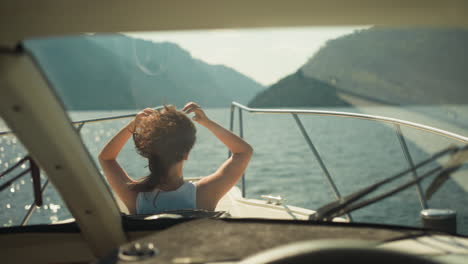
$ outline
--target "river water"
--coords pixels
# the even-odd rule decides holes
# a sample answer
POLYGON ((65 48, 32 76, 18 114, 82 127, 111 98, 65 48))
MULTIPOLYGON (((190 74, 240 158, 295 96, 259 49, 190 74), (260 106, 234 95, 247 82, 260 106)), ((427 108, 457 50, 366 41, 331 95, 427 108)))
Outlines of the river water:
MULTIPOLYGON (((334 199, 334 195, 317 161, 310 150, 291 115, 283 115, 243 114, 245 139, 254 147, 255 154, 246 172, 247 197, 258 198, 263 194, 281 195, 285 199, 287 204, 314 209, 334 199)), ((328 169, 341 194, 346 195, 379 180, 386 178, 408 168, 408 163, 401 149, 394 127, 367 120, 317 116, 300 116, 311 139, 328 169)), ((421 209, 415 186, 383 201, 351 213, 355 221, 412 226, 420 226, 419 213, 421 209)), ((444 114, 433 107, 410 107, 403 111, 383 108, 349 109, 351 108, 331 109, 335 111, 358 111, 362 113, 373 113, 420 122, 438 127, 450 124, 452 131, 468 136, 468 119, 462 115, 444 114), (439 114, 428 117, 424 114, 432 111, 439 114), (404 116, 403 113, 414 113, 414 116, 404 116)), ((184 170, 185 177, 196 177, 211 174, 223 161, 227 155, 227 149, 203 127, 197 125, 197 141, 184 170)), ((7 189, 0 193, 0 225, 7 226, 19 225, 33 198, 30 176, 24 176, 7 189)), ((450 180, 427 202, 431 208, 449 208, 457 211, 458 231, 468 235, 468 194, 455 180, 450 180)), ((436 151, 456 142, 452 140, 407 128, 401 128, 406 136, 412 159, 417 163, 427 158, 436 151)), ((81 132, 84 143, 95 160, 98 152, 109 138, 129 119, 88 124, 83 127, 81 132)), ((45 206, 37 209, 28 224, 52 223, 72 216, 51 184, 44 193, 45 206)), ((0 171, 4 170, 25 155, 25 150, 14 136, 1 136, 0 141, 0 171)), ((118 160, 132 177, 136 178, 146 175, 148 171, 144 160, 137 156, 131 141, 123 148, 118 160)), ((71 112, 71 118, 75 120, 124 114, 129 111, 87 112, 71 112)), ((229 123, 229 108, 206 109, 207 114, 214 120, 226 127, 229 123)), ((413 176, 409 175, 377 192, 381 193, 409 180, 413 176)), ((435 162, 417 171, 421 174, 439 164, 435 162)), ((433 177, 422 182, 423 189, 427 188, 433 177)), ((468 180, 468 170, 462 170, 461 174, 468 180)), ((466 106, 461 112, 468 113, 466 106)), ((1 184, 7 179, 0 179, 1 184)), ((444 163, 443 159, 436 162, 444 163)))

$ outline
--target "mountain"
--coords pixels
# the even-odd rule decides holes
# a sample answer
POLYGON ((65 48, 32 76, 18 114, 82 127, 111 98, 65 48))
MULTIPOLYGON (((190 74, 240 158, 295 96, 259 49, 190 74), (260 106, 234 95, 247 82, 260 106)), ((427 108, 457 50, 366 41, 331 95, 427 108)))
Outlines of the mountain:
POLYGON ((62 38, 30 40, 26 42, 26 47, 36 58, 68 110, 131 109, 136 109, 164 104, 173 104, 180 107, 189 101, 195 101, 206 107, 226 107, 233 101, 246 103, 257 93, 263 89, 261 85, 232 69, 222 65, 211 65, 192 57, 190 53, 175 44, 167 42, 159 43, 134 38, 119 34, 110 35, 85 35, 62 38))
MULTIPOLYGON (((341 98, 344 94, 362 98, 366 102, 391 105, 424 104, 466 104, 468 99, 468 75, 466 71, 468 67, 468 30, 464 29, 432 28, 390 28, 374 27, 369 29, 356 31, 352 34, 328 41, 300 70, 309 82, 302 83, 303 89, 311 88, 309 78, 329 85, 332 93, 341 98)), ((288 102, 298 100, 304 105, 304 93, 299 94, 282 92, 286 97, 271 99, 270 103, 261 102, 262 106, 290 106, 288 102)), ((271 89, 297 90, 299 85, 296 80, 290 87, 287 81, 289 76, 261 93, 267 95, 271 89)), ((315 91, 310 91, 308 106, 324 106, 324 103, 334 107, 337 102, 332 95, 327 103, 323 101, 318 104, 313 95, 315 91)), ((258 96, 250 102, 250 106, 259 106, 261 101, 258 96)))
POLYGON ((284 78, 272 86, 256 95, 249 105, 253 107, 307 107, 312 105, 316 107, 332 106, 350 106, 350 104, 340 98, 337 94, 336 87, 319 80, 305 76, 301 70, 298 70, 297 72, 284 78))

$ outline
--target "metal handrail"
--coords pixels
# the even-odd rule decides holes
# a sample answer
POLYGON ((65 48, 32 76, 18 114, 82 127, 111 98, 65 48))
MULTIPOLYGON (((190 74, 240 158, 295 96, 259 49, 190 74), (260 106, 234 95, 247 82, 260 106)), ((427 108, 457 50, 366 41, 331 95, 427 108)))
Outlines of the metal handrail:
MULTIPOLYGON (((278 109, 256 108, 251 108, 236 102, 232 102, 232 106, 236 107, 248 112, 257 114, 261 113, 270 114, 306 114, 326 116, 333 116, 380 121, 393 124, 397 124, 418 129, 432 133, 442 135, 459 141, 464 143, 468 143, 468 137, 444 130, 417 123, 394 118, 385 117, 381 116, 337 111, 313 110, 291 109, 278 109)), ((136 113, 121 115, 109 117, 88 119, 77 121, 73 121, 72 124, 76 124, 89 123, 134 117, 136 113)), ((11 131, 1 131, 0 136, 14 133, 11 131)))
MULTIPOLYGON (((108 117, 99 118, 85 119, 86 120, 72 121, 71 123, 80 127, 82 127, 84 124, 91 123, 99 122, 104 121, 109 121, 114 120, 128 118, 133 117, 138 113, 132 113, 130 114, 120 115, 108 117)), ((0 134, 0 136, 7 135, 13 133, 13 131, 1 131, 0 134)), ((154 109, 159 109, 162 107, 157 107, 154 109)))
POLYGON ((364 114, 345 112, 334 111, 318 110, 285 109, 273 109, 251 108, 236 102, 233 102, 232 105, 239 108, 251 113, 282 114, 306 114, 326 116, 333 116, 372 120, 384 122, 386 123, 397 124, 408 127, 410 127, 436 134, 442 135, 459 141, 464 143, 468 143, 468 137, 444 130, 421 124, 417 123, 394 118, 385 117, 381 116, 364 114))
MULTIPOLYGON (((412 171, 413 178, 416 179, 418 178, 418 174, 411 156, 405 139, 401 130, 400 125, 396 124, 395 126, 398 139, 400 143, 400 145, 404 153, 406 159, 412 171)), ((423 209, 427 209, 428 205, 423 193, 423 192, 420 180, 416 182, 416 187, 421 206, 423 209)))
MULTIPOLYGON (((233 131, 234 126, 235 108, 238 108, 239 120, 239 135, 243 138, 243 125, 242 110, 254 114, 291 114, 295 120, 301 132, 320 165, 321 168, 337 199, 342 199, 341 195, 332 178, 321 157, 304 128, 298 116, 299 114, 310 115, 331 116, 370 120, 393 124, 395 126, 397 135, 404 154, 407 160, 415 178, 418 178, 414 165, 403 135, 400 126, 404 126, 448 137, 463 143, 468 143, 468 137, 456 134, 448 131, 417 123, 399 119, 373 115, 334 111, 318 110, 292 109, 275 109, 253 108, 248 107, 237 102, 232 102, 231 106, 230 125, 230 130, 233 131)), ((79 133, 82 127, 88 123, 114 120, 134 117, 137 113, 121 115, 108 117, 87 119, 72 122, 72 124, 77 125, 76 129, 79 133)), ((418 182, 417 189, 422 209, 428 208, 427 202, 422 191, 421 187, 418 182)), ((246 198, 246 191, 245 174, 243 174, 241 181, 242 196, 246 198)), ((22 224, 26 224, 34 209, 28 212, 22 224)), ((12 131, 1 131, 0 136, 7 135, 13 133, 12 131)), ((41 191, 43 192, 48 185, 48 180, 44 185, 41 191)), ((154 108, 159 110, 163 106, 159 106, 154 108)), ((346 216, 351 220, 351 215, 346 216)))
MULTIPOLYGON (((331 116, 379 121, 385 123, 394 124, 401 148, 415 179, 419 178, 418 177, 413 161, 400 126, 404 126, 409 127, 454 139, 463 143, 468 143, 468 137, 456 134, 448 131, 417 123, 399 119, 381 116, 337 111, 294 109, 274 109, 252 108, 248 107, 237 102, 232 102, 231 107, 231 111, 230 130, 233 131, 235 107, 239 109, 239 133, 242 138, 243 136, 242 110, 254 114, 291 114, 296 122, 297 125, 319 164, 338 201, 342 199, 341 195, 319 153, 307 133, 298 116, 299 114, 310 115, 331 116)), ((418 195, 422 209, 428 208, 428 205, 419 182, 416 185, 418 195)), ((242 177, 242 196, 246 197, 245 174, 242 177)), ((352 220, 351 215, 347 214, 348 218, 352 220)))

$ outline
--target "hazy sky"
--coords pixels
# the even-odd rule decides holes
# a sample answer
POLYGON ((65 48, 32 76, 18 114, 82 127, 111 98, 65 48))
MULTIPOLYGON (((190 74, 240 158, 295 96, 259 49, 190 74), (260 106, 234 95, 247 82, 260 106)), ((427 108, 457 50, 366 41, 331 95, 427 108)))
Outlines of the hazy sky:
POLYGON ((211 64, 224 64, 252 78, 262 84, 269 85, 294 72, 306 62, 317 51, 325 44, 327 40, 351 33, 355 30, 364 28, 364 26, 354 27, 329 27, 261 29, 221 30, 189 31, 146 33, 135 33, 129 34, 135 37, 151 40, 156 42, 167 41, 176 43, 190 52, 192 56, 211 64))

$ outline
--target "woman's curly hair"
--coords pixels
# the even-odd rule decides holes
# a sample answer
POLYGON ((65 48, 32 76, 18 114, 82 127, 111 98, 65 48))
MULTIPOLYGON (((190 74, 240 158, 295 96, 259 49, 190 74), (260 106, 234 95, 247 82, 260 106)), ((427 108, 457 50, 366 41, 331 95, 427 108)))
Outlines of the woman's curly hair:
POLYGON ((188 118, 186 114, 177 110, 173 105, 165 106, 160 110, 158 110, 148 116, 143 118, 135 126, 135 130, 133 135, 136 151, 142 156, 148 159, 148 166, 150 170, 150 175, 141 179, 131 187, 135 190, 145 192, 154 190, 159 184, 163 183, 167 180, 169 168, 174 164, 184 159, 194 145, 196 137, 196 129, 192 121, 188 118))

